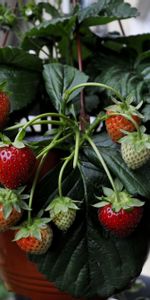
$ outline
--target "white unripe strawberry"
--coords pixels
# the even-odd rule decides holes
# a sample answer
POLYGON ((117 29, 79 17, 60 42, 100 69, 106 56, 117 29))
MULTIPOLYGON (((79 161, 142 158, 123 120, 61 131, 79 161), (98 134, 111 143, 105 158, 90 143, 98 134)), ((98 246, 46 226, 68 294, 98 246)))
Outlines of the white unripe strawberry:
POLYGON ((73 201, 71 198, 67 197, 58 197, 54 199, 47 208, 46 211, 47 209, 50 213, 50 218, 53 222, 59 229, 63 231, 67 231, 70 228, 74 221, 76 217, 76 211, 78 208, 76 204, 74 203, 77 201, 73 201))

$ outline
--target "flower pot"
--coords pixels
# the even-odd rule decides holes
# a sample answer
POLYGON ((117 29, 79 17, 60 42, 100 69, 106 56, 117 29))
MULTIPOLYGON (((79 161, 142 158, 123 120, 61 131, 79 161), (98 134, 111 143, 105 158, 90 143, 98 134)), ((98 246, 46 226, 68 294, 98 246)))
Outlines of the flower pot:
POLYGON ((42 300, 40 299, 46 300, 50 299, 51 296, 53 300, 61 299, 68 300, 72 300, 73 298, 67 294, 61 293, 58 289, 54 287, 54 285, 47 281, 42 274, 38 272, 35 265, 27 259, 26 254, 22 251, 19 248, 16 244, 11 241, 13 238, 13 232, 7 230, 7 232, 0 234, 0 270, 2 279, 5 281, 7 286, 13 291, 18 294, 24 295, 34 300, 42 300))
MULTIPOLYGON (((12 291, 18 294, 23 295, 32 299, 33 300, 51 300, 49 299, 56 300, 76 300, 68 294, 62 292, 56 288, 53 284, 46 280, 42 274, 37 271, 36 265, 31 262, 27 259, 26 254, 21 250, 19 248, 16 243, 12 242, 13 236, 13 231, 9 231, 0 234, 0 275, 2 279, 6 284, 7 287, 12 291)), ((92 300, 98 300, 97 298, 92 300)))

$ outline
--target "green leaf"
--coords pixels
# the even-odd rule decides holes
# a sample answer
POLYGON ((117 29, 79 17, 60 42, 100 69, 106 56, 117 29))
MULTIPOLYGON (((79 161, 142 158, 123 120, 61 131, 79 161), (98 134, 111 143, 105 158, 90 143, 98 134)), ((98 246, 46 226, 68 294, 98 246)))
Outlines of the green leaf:
POLYGON ((41 64, 40 60, 36 57, 20 49, 12 48, 0 48, 0 81, 7 81, 7 89, 10 93, 11 111, 19 110, 25 107, 31 103, 35 99, 36 93, 40 78, 40 74, 41 64))
POLYGON ((99 0, 98 2, 87 6, 86 8, 82 9, 80 9, 78 14, 79 22, 82 23, 87 26, 100 25, 104 24, 120 19, 124 19, 132 17, 137 17, 138 13, 136 8, 131 7, 129 3, 124 3, 124 1, 122 0, 99 0))
POLYGON ((27 37, 52 37, 50 38, 54 37, 56 38, 66 36, 64 35, 68 36, 75 26, 76 18, 75 16, 69 17, 70 16, 66 16, 64 17, 60 17, 54 18, 50 20, 42 22, 37 26, 33 28, 29 31, 26 34, 27 37))
POLYGON ((50 15, 56 18, 57 17, 61 16, 60 15, 58 11, 55 7, 56 6, 51 5, 50 3, 40 2, 39 4, 38 2, 38 7, 40 7, 40 9, 44 10, 50 15))
MULTIPOLYGON (((63 106, 64 106, 64 99, 65 91, 70 89, 76 85, 80 83, 84 83, 88 80, 88 76, 74 68, 70 66, 54 63, 53 64, 49 64, 44 66, 44 70, 43 74, 45 81, 47 91, 55 108, 59 111, 61 111, 63 106)), ((80 91, 82 89, 79 89, 73 93, 70 97, 69 100, 73 99, 80 91)))

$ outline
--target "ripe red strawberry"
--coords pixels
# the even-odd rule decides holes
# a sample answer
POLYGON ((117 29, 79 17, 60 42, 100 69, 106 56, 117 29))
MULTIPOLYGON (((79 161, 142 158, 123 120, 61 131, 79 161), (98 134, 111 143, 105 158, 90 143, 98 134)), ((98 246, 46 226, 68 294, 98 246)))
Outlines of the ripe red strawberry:
POLYGON ((126 237, 132 233, 137 226, 141 219, 143 214, 143 207, 134 207, 130 209, 126 210, 122 208, 119 212, 115 212, 112 208, 112 207, 111 203, 101 208, 99 208, 98 212, 98 216, 99 220, 104 227, 109 230, 117 236, 122 238, 126 237))
POLYGON ((19 191, 4 189, 5 188, 0 188, 0 232, 6 231, 7 230, 12 226, 16 224, 20 219, 21 218, 23 213, 23 209, 27 209, 27 204, 21 199, 25 199, 29 197, 28 195, 22 195, 22 189, 18 190, 19 191))
POLYGON ((34 219, 31 225, 25 224, 21 225, 19 231, 18 229, 14 240, 15 242, 16 240, 17 245, 24 251, 28 253, 40 255, 46 253, 49 248, 51 245, 53 237, 53 233, 51 228, 50 226, 46 224, 47 220, 48 219, 34 219))
POLYGON ((36 161, 36 159, 34 154, 30 148, 26 146, 22 148, 16 148, 16 147, 12 145, 8 145, 0 148, 0 183, 6 187, 11 189, 15 189, 22 185, 24 185, 29 179, 33 172, 36 161))
POLYGON ((58 197, 54 199, 47 208, 46 210, 49 210, 50 214, 50 218, 53 222, 59 229, 63 231, 67 231, 73 223, 76 217, 76 211, 78 208, 75 203, 77 201, 73 201, 71 198, 67 197, 58 197))
POLYGON ((98 208, 98 218, 100 222, 103 226, 106 229, 110 231, 117 236, 121 238, 127 237, 129 235, 133 232, 139 223, 142 217, 143 213, 143 208, 144 202, 141 202, 139 199, 133 198, 133 196, 128 193, 124 188, 123 190, 123 185, 117 179, 115 182, 115 191, 109 188, 103 187, 103 190, 104 196, 96 198, 102 200, 93 206, 98 208))
MULTIPOLYGON (((116 142, 125 135, 124 134, 121 130, 131 131, 129 132, 131 132, 135 130, 135 127, 131 121, 127 120, 124 116, 118 115, 114 116, 112 116, 108 118, 105 122, 106 123, 106 127, 108 134, 114 142, 116 142)), ((141 122, 141 121, 139 117, 135 115, 133 115, 132 117, 139 125, 141 122)), ((108 115, 114 112, 110 111, 107 111, 107 113, 108 115)))
POLYGON ((2 129, 6 123, 8 116, 10 112, 10 103, 9 98, 5 92, 0 91, 0 129, 2 129))
POLYGON ((121 102, 115 99, 112 100, 116 103, 106 108, 106 111, 107 115, 114 114, 116 115, 108 117, 105 122, 107 131, 109 135, 114 142, 117 142, 120 138, 124 136, 124 133, 120 130, 125 130, 131 132, 136 130, 134 123, 132 121, 128 120, 128 118, 132 118, 138 125, 139 123, 140 125, 142 116, 138 111, 142 103, 141 101, 135 108, 132 104, 131 106, 133 99, 129 97, 123 102, 121 102))

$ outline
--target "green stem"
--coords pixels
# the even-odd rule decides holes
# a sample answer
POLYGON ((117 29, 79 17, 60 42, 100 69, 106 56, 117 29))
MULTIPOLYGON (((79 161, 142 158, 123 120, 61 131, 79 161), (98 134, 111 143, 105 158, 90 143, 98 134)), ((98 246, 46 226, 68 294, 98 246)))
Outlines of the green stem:
POLYGON ((105 171, 107 175, 113 189, 115 193, 118 200, 119 202, 119 197, 118 192, 116 188, 115 184, 108 168, 99 150, 96 146, 95 144, 90 137, 86 135, 86 139, 89 143, 93 149, 97 156, 105 171))
POLYGON ((89 83, 85 83, 79 84, 75 86, 71 89, 70 90, 66 90, 65 94, 65 98, 64 96, 66 102, 68 101, 69 97, 72 93, 78 89, 86 87, 91 87, 89 86, 96 87, 100 87, 110 91, 114 92, 114 93, 122 102, 124 99, 118 91, 112 87, 102 83, 92 82, 87 82, 89 83))
POLYGON ((78 129, 77 129, 75 133, 75 150, 73 164, 73 168, 75 169, 77 165, 78 161, 79 152, 80 144, 80 133, 78 129))
POLYGON ((65 160, 64 164, 63 164, 59 173, 58 184, 59 196, 62 197, 63 196, 62 189, 62 179, 64 171, 66 167, 69 162, 73 157, 74 156, 74 152, 73 152, 69 155, 71 156, 68 156, 65 160))
POLYGON ((45 160, 47 154, 44 154, 43 157, 42 157, 38 167, 36 171, 36 172, 33 182, 32 187, 30 193, 29 204, 28 219, 28 223, 30 226, 31 222, 31 215, 32 203, 35 190, 36 186, 39 176, 41 169, 45 160))
POLYGON ((31 120, 24 124, 20 131, 18 133, 15 139, 15 141, 18 140, 20 140, 20 138, 22 135, 22 134, 26 129, 28 127, 31 125, 34 125, 34 122, 41 118, 48 117, 48 116, 53 117, 59 117, 66 120, 67 121, 69 121, 72 125, 73 121, 72 120, 62 114, 54 113, 43 113, 45 114, 41 114, 37 116, 31 120))
MULTIPOLYGON (((40 121, 34 122, 34 126, 37 125, 45 124, 52 125, 57 125, 59 126, 65 124, 61 121, 49 120, 48 121, 44 120, 42 121, 40 121)), ((11 126, 7 128, 5 128, 5 131, 9 131, 21 128, 26 124, 22 124, 20 123, 18 124, 17 124, 13 126, 11 126)))
POLYGON ((62 131, 60 132, 55 136, 53 140, 48 146, 44 148, 44 150, 38 154, 37 159, 38 159, 53 148, 57 145, 64 141, 67 141, 65 140, 73 134, 71 133, 70 133, 63 137, 59 139, 58 138, 62 133, 62 131))

